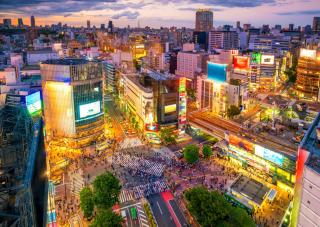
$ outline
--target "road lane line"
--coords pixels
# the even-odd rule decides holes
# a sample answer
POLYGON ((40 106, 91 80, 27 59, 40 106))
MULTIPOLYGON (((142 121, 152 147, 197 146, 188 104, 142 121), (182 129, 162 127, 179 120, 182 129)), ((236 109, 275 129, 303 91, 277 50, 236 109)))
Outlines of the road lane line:
POLYGON ((160 206, 158 202, 157 201, 157 205, 160 211, 161 215, 163 214, 163 213, 160 206))

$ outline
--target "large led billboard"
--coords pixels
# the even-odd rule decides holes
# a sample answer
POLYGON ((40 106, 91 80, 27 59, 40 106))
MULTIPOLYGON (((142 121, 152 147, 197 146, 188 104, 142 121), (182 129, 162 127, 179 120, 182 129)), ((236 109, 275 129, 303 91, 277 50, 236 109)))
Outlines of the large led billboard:
POLYGON ((246 140, 237 136, 230 134, 229 137, 229 144, 239 148, 241 148, 247 151, 248 152, 253 153, 254 151, 254 144, 249 141, 246 140))
POLYGON ((218 83, 222 83, 226 82, 227 78, 227 64, 221 64, 210 62, 208 62, 208 79, 218 83))
POLYGON ((253 52, 251 56, 251 63, 258 64, 262 63, 261 62, 261 58, 262 54, 258 52, 253 52))
POLYGON ((234 56, 233 61, 233 65, 235 72, 236 70, 241 71, 248 71, 249 69, 249 58, 245 56, 234 56))
POLYGON ((311 50, 302 48, 301 50, 300 48, 300 57, 304 57, 309 58, 316 59, 316 54, 317 56, 316 50, 311 50))
POLYGON ((100 101, 97 101, 92 103, 81 105, 79 106, 80 114, 80 118, 86 118, 100 113, 101 109, 100 104, 101 106, 100 101))
POLYGON ((261 64, 264 65, 273 65, 274 63, 274 56, 272 55, 264 55, 264 53, 261 57, 261 64))
POLYGON ((278 153, 272 151, 259 145, 255 145, 255 153, 256 155, 261 157, 267 160, 280 166, 284 165, 283 164, 284 158, 284 156, 278 153))
POLYGON ((32 114, 40 110, 41 110, 41 100, 40 91, 39 91, 37 92, 36 92, 32 94, 26 96, 26 105, 29 113, 32 114))

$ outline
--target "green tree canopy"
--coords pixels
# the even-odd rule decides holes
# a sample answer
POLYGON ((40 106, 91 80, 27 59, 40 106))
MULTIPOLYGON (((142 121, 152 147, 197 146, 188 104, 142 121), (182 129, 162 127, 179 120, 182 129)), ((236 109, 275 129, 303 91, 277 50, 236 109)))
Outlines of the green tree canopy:
POLYGON ((80 192, 80 207, 83 213, 85 218, 88 218, 92 216, 94 208, 94 203, 92 190, 88 187, 84 187, 80 192))
POLYGON ((241 111, 240 110, 237 106, 233 105, 231 105, 227 111, 227 114, 229 118, 231 118, 237 115, 239 115, 241 111))
POLYGON ((116 227, 122 227, 122 222, 123 220, 121 216, 115 213, 110 209, 108 209, 100 211, 94 220, 93 224, 89 227, 105 227, 109 226, 116 227))
POLYGON ((199 148, 195 145, 187 145, 183 150, 184 157, 187 162, 187 163, 192 164, 194 164, 197 160, 198 162, 199 156, 199 148))
POLYGON ((111 208, 114 204, 118 202, 118 198, 121 188, 120 182, 111 172, 107 172, 98 176, 97 176, 93 182, 93 187, 94 201, 97 207, 100 208, 106 209, 111 208))
POLYGON ((234 207, 220 194, 216 191, 210 192, 204 187, 195 187, 185 192, 185 197, 188 203, 187 206, 189 210, 195 217, 199 223, 203 227, 214 227, 218 226, 231 227, 255 227, 255 224, 253 220, 243 209, 234 207))
POLYGON ((212 147, 211 149, 210 145, 204 145, 202 151, 203 155, 205 158, 209 158, 212 154, 213 152, 212 151, 212 147))
POLYGON ((161 139, 162 144, 166 145, 175 144, 177 143, 177 135, 173 132, 174 131, 166 128, 162 128, 159 133, 160 141, 161 139))

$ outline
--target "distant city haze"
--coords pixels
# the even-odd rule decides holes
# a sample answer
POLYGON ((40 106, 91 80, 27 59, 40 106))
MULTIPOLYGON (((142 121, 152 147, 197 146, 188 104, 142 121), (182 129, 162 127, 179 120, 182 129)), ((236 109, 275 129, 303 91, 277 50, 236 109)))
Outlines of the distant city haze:
POLYGON ((30 25, 30 15, 35 15, 37 26, 55 24, 59 22, 70 25, 86 27, 86 21, 90 20, 92 26, 100 27, 100 24, 105 23, 109 20, 113 20, 116 27, 137 26, 139 21, 141 27, 149 26, 156 28, 173 26, 195 28, 194 15, 197 9, 202 8, 213 10, 213 23, 215 27, 225 24, 230 24, 235 26, 236 20, 242 23, 249 23, 254 26, 259 26, 263 24, 280 24, 285 27, 292 23, 296 26, 309 24, 312 25, 312 16, 320 16, 320 7, 319 0, 311 0, 307 1, 301 0, 227 0, 223 1, 219 0, 190 0, 186 1, 178 0, 163 0, 159 1, 151 0, 142 1, 138 0, 94 0, 70 1, 58 0, 54 1, 44 0, 31 0, 27 1, 19 0, 0 0, 0 18, 13 18, 13 24, 18 24, 18 18, 23 18, 23 24, 30 25))

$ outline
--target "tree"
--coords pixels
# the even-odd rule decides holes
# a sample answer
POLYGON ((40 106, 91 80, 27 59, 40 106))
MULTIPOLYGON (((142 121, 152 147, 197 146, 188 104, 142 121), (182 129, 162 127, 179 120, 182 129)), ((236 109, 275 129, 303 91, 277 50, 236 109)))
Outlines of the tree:
POLYGON ((187 201, 187 206, 189 210, 195 217, 199 223, 203 227, 221 226, 240 227, 254 227, 255 225, 253 220, 242 208, 234 207, 225 199, 225 197, 216 191, 209 192, 206 188, 202 187, 195 187, 185 192, 185 197, 187 201))
POLYGON ((212 154, 213 153, 211 147, 208 145, 204 145, 202 151, 203 155, 205 158, 209 158, 212 154))
POLYGON ((80 192, 80 207, 82 211, 85 218, 89 218, 92 216, 94 208, 94 203, 92 190, 88 187, 84 187, 80 192))
POLYGON ((187 163, 192 164, 194 164, 197 160, 198 162, 199 156, 199 148, 195 145, 189 145, 187 146, 183 149, 184 157, 187 162, 187 163))
POLYGON ((118 202, 118 198, 121 188, 120 182, 112 173, 108 172, 105 173, 100 175, 96 177, 93 183, 93 189, 94 201, 97 207, 100 208, 106 209, 111 208, 114 204, 118 202))
POLYGON ((100 211, 94 220, 93 224, 89 227, 104 227, 108 226, 117 227, 122 227, 122 222, 123 220, 121 216, 115 213, 110 209, 108 209, 100 211))
POLYGON ((177 135, 173 132, 174 131, 166 128, 162 128, 160 131, 159 136, 162 143, 162 144, 166 145, 175 144, 177 143, 177 135))
POLYGON ((233 118, 234 116, 239 115, 241 111, 240 110, 237 106, 233 105, 232 104, 228 110, 227 109, 227 114, 229 118, 233 118))

